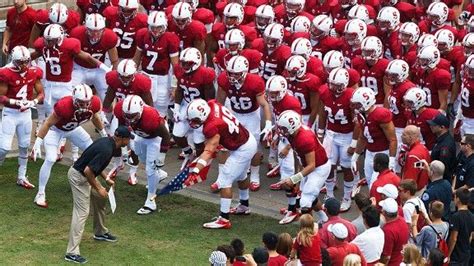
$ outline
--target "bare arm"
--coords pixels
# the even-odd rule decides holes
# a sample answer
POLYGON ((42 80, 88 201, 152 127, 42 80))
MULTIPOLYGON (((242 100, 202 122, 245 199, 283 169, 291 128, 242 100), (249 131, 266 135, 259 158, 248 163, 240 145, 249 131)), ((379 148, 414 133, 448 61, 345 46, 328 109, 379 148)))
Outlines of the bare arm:
POLYGON ((153 106, 153 101, 151 93, 151 91, 147 91, 149 92, 144 93, 141 95, 140 95, 145 104, 150 105, 148 106, 153 106))
POLYGON ((158 136, 160 136, 162 140, 161 142, 161 146, 169 147, 170 143, 170 139, 171 137, 169 132, 165 124, 164 123, 160 125, 158 129, 158 136))
POLYGON ((137 47, 136 51, 133 57, 133 61, 135 62, 137 66, 139 66, 141 61, 142 55, 142 51, 141 49, 137 47))
MULTIPOLYGON (((203 55, 207 54, 206 53, 205 46, 206 46, 205 44, 205 40, 196 40, 194 43, 194 47, 198 49, 201 53, 203 55)), ((202 64, 203 66, 205 62, 204 61, 206 60, 202 60, 202 64)))
POLYGON ((109 112, 112 112, 112 106, 111 106, 113 101, 115 97, 115 95, 111 88, 109 87, 108 86, 103 102, 103 109, 109 112))
POLYGON ((8 27, 6 27, 4 32, 3 34, 3 38, 2 51, 6 56, 9 52, 8 46, 10 39, 11 35, 10 28, 8 27))
POLYGON ((215 98, 215 90, 213 86, 213 83, 202 86, 203 87, 204 95, 204 100, 206 100, 207 101, 215 98))
POLYGON ((4 82, 0 82, 0 96, 8 94, 7 93, 8 89, 8 85, 4 82))
POLYGON ((183 91, 179 86, 179 82, 178 80, 178 85, 176 89, 175 88, 175 93, 174 97, 175 103, 180 104, 183 100, 184 96, 183 95, 183 91))
POLYGON ((265 98, 264 95, 264 93, 263 93, 259 95, 258 95, 256 99, 257 99, 257 103, 260 105, 263 110, 265 120, 270 121, 271 121, 271 112, 269 104, 265 98))
POLYGON ((311 112, 308 123, 309 123, 308 127, 309 125, 313 125, 316 119, 318 113, 320 102, 319 97, 319 93, 315 92, 310 92, 310 104, 311 112))
POLYGON ((209 34, 206 41, 207 45, 207 52, 206 50, 207 58, 207 62, 209 67, 213 67, 213 59, 218 49, 218 45, 216 40, 209 34))
POLYGON ((227 96, 226 92, 220 87, 218 89, 216 98, 219 103, 224 104, 225 100, 226 100, 227 96))
POLYGON ((111 62, 113 70, 114 68, 115 70, 118 64, 118 55, 117 48, 115 47, 112 48, 107 51, 110 60, 111 62))
POLYGON ((55 112, 54 112, 49 116, 48 116, 44 123, 42 125, 39 129, 37 135, 38 138, 44 139, 50 128, 58 122, 60 121, 60 117, 57 116, 55 112))
POLYGON ((104 129, 104 125, 102 120, 100 116, 100 112, 96 112, 92 117, 91 120, 93 124, 99 131, 103 129, 104 129))
POLYGON ((389 142, 389 156, 392 157, 396 156, 397 145, 397 141, 395 131, 394 125, 392 121, 388 122, 390 123, 379 124, 382 129, 386 137, 389 142))
POLYGON ((445 112, 446 112, 447 108, 448 99, 448 91, 447 89, 445 90, 438 90, 438 96, 440 104, 439 110, 445 112))
MULTIPOLYGON (((96 177, 93 171, 87 166, 86 166, 83 172, 83 173, 87 179, 88 182, 96 191, 105 190, 105 189, 96 178, 96 177)), ((107 194, 106 190, 105 193, 106 194, 107 194)))
POLYGON ((34 43, 36 39, 40 36, 40 30, 36 24, 35 24, 32 29, 30 35, 29 43, 29 47, 33 48, 34 47, 34 43))
POLYGON ((42 84, 40 79, 37 79, 34 85, 34 89, 36 93, 36 97, 35 99, 39 102, 37 103, 42 103, 44 99, 44 88, 42 84))
MULTIPOLYGON (((221 135, 217 134, 211 138, 207 140, 206 139, 204 150, 200 155, 198 160, 203 160, 207 162, 209 162, 213 157, 216 151, 219 144, 220 138, 220 136, 221 135)), ((203 169, 205 166, 200 163, 197 163, 196 168, 200 169, 199 170, 199 171, 203 169)))
POLYGON ((451 257, 451 255, 453 251, 457 241, 458 235, 458 233, 460 232, 452 230, 454 231, 450 231, 450 235, 448 243, 449 252, 449 256, 447 257, 451 257))
POLYGON ((306 154, 305 155, 305 160, 308 164, 300 171, 303 176, 306 176, 312 172, 316 167, 316 161, 315 152, 313 151, 306 154))

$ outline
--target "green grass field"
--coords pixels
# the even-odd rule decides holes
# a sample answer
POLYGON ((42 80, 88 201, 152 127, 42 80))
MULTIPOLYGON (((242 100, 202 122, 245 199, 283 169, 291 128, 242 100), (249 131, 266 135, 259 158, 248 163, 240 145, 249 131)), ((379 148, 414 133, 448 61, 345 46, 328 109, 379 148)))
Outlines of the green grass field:
MULTIPOLYGON (((135 212, 143 203, 146 192, 145 186, 128 186, 125 181, 119 181, 116 188, 117 210, 115 214, 108 213, 106 225, 120 240, 115 243, 96 242, 92 238, 92 216, 87 222, 81 245, 81 254, 87 258, 90 264, 169 265, 208 265, 208 255, 218 245, 227 244, 234 238, 241 238, 245 243, 247 252, 251 252, 254 247, 261 245, 261 236, 265 231, 288 232, 295 236, 297 225, 280 226, 276 220, 254 214, 244 217, 232 217, 233 228, 229 230, 204 230, 202 224, 218 214, 218 205, 178 195, 171 195, 160 198, 158 202, 161 211, 148 216, 139 216, 135 212)), ((17 163, 16 159, 7 159, 4 165, 0 167, 0 265, 38 264, 69 264, 63 259, 68 240, 68 234, 71 220, 72 204, 71 190, 67 178, 68 167, 58 164, 54 165, 47 189, 48 209, 38 208, 33 202, 37 189, 27 190, 15 185, 17 163)), ((31 182, 37 186, 41 162, 30 162, 28 172, 31 182)))

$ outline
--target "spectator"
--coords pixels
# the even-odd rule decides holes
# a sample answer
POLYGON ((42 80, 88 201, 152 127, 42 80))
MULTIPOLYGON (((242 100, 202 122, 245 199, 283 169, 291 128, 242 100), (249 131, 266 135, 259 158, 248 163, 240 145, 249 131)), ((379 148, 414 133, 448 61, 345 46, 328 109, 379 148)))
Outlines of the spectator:
POLYGON ((348 242, 347 239, 348 235, 348 231, 346 227, 341 223, 336 223, 330 225, 328 229, 335 241, 335 245, 328 248, 327 250, 331 259, 332 266, 343 266, 344 259, 347 255, 352 254, 356 254, 360 256, 362 265, 366 265, 366 262, 360 250, 357 245, 348 242))
POLYGON ((451 183, 454 171, 457 164, 456 155, 456 146, 454 138, 449 132, 449 120, 442 114, 438 114, 433 120, 429 120, 428 123, 432 132, 436 135, 436 142, 431 151, 431 159, 441 161, 445 166, 445 170, 443 176, 444 179, 451 183))
POLYGON ((470 134, 467 134, 462 137, 460 144, 461 144, 461 151, 458 156, 458 164, 455 176, 454 185, 455 189, 462 188, 460 187, 470 188, 474 187, 474 155, 473 157, 474 151, 474 135, 470 134))
POLYGON ((351 222, 356 228, 357 230, 357 234, 360 234, 366 230, 363 219, 362 215, 364 211, 367 207, 371 206, 372 203, 366 193, 365 193, 360 192, 355 195, 354 200, 358 209, 359 215, 358 217, 351 222))
POLYGON ((384 246, 381 257, 380 262, 389 266, 399 266, 402 261, 402 257, 401 252, 403 246, 408 243, 409 235, 409 231, 408 226, 403 218, 398 215, 398 203, 393 199, 389 198, 382 201, 378 204, 382 207, 382 214, 385 220, 385 223, 382 229, 384 233, 384 246))
POLYGON ((428 165, 428 163, 424 162, 425 167, 428 169, 430 181, 426 189, 423 193, 421 197, 426 209, 429 209, 429 203, 438 200, 442 202, 445 206, 443 215, 443 219, 448 222, 450 214, 449 208, 451 204, 452 198, 452 191, 451 184, 445 179, 443 179, 443 174, 445 171, 445 165, 441 161, 435 160, 428 165))
POLYGON ((276 250, 278 241, 278 237, 275 233, 271 232, 265 232, 262 237, 262 241, 264 245, 268 251, 269 258, 268 261, 268 266, 284 266, 287 260, 285 256, 278 254, 276 250))
POLYGON ((351 242, 359 247, 368 264, 373 265, 378 262, 381 256, 383 250, 384 244, 384 234, 383 230, 379 227, 380 221, 380 214, 375 206, 369 206, 363 213, 363 220, 367 230, 359 235, 351 242))
MULTIPOLYGON (((269 255, 267 249, 262 247, 258 247, 254 249, 252 253, 252 257, 255 262, 257 266, 266 265, 267 265, 269 257, 269 255)), ((252 265, 251 263, 250 265, 252 265)))
MULTIPOLYGON (((399 215, 403 217, 403 210, 401 206, 400 205, 400 200, 398 191, 399 189, 393 185, 392 184, 388 184, 383 187, 379 187, 377 193, 379 193, 379 196, 381 200, 386 200, 384 199, 390 198, 394 199, 399 204, 398 209, 398 211, 399 215)), ((380 205, 376 204, 376 208, 380 211, 381 211, 381 209, 380 205)), ((381 226, 383 225, 384 221, 381 221, 381 226)), ((371 198, 372 202, 376 200, 371 198)))
POLYGON ((378 188, 390 184, 394 185, 396 189, 400 183, 400 177, 395 174, 394 172, 389 169, 389 155, 382 153, 377 153, 374 157, 374 171, 379 173, 376 179, 373 183, 370 189, 370 196, 375 198, 377 205, 381 201, 380 194, 376 193, 378 188))
POLYGON ((234 266, 239 265, 246 265, 241 262, 245 261, 243 256, 244 254, 244 244, 242 240, 237 238, 231 241, 230 245, 233 247, 235 255, 234 264, 234 266))
POLYGON ((434 201, 430 203, 429 210, 429 215, 431 220, 431 224, 423 227, 419 233, 417 227, 417 223, 419 214, 415 212, 412 217, 413 233, 416 240, 416 244, 421 251, 421 255, 425 258, 428 258, 430 250, 437 247, 438 234, 442 239, 446 240, 449 232, 449 226, 447 222, 442 221, 442 217, 444 212, 444 204, 439 201, 434 201))
POLYGON ((227 259, 226 254, 220 251, 213 251, 210 256, 209 259, 210 264, 211 262, 211 266, 226 266, 227 264, 227 259))
POLYGON ((414 180, 410 179, 405 180, 401 181, 399 191, 400 198, 403 204, 403 215, 406 222, 409 226, 411 235, 413 236, 413 231, 412 216, 415 212, 419 212, 425 214, 420 216, 420 222, 417 223, 418 229, 419 231, 426 224, 424 220, 425 217, 428 217, 428 213, 423 203, 420 198, 418 198, 415 194, 417 190, 417 185, 414 180))
POLYGON ((403 143, 408 147, 406 152, 404 156, 404 163, 402 168, 401 175, 402 180, 407 179, 411 179, 415 181, 419 190, 423 189, 427 185, 428 181, 428 172, 424 169, 423 164, 420 160, 426 160, 427 162, 431 162, 431 158, 428 150, 420 141, 420 129, 414 125, 408 125, 403 131, 401 138, 403 143))
POLYGON ((288 233, 281 233, 278 237, 278 241, 276 249, 277 253, 286 257, 287 258, 289 258, 293 243, 293 240, 290 234, 288 233))
POLYGON ((437 248, 435 248, 430 251, 427 262, 427 265, 432 266, 442 266, 444 265, 445 257, 443 253, 437 248))
POLYGON ((343 266, 360 266, 362 265, 361 261, 361 257, 359 255, 355 254, 350 254, 345 257, 343 262, 343 266))
POLYGON ((26 4, 27 0, 14 0, 14 6, 8 9, 6 17, 6 27, 3 34, 2 52, 7 56, 15 46, 20 45, 28 47, 28 44, 31 31, 35 23, 36 11, 31 7, 26 4))
POLYGON ((320 246, 320 239, 315 229, 314 221, 313 217, 309 214, 305 214, 300 217, 300 229, 294 242, 290 257, 293 261, 295 259, 297 254, 301 264, 316 265, 322 263, 321 253, 320 246))
POLYGON ((349 221, 339 216, 340 207, 340 203, 337 199, 333 198, 328 198, 324 204, 323 207, 328 217, 328 221, 322 226, 318 233, 321 240, 321 245, 324 249, 335 245, 334 237, 333 239, 328 231, 328 226, 337 223, 341 223, 345 225, 349 232, 348 236, 347 241, 351 241, 355 238, 357 234, 357 230, 355 226, 349 221))
POLYGON ((470 257, 470 241, 474 227, 474 215, 469 211, 467 206, 470 196, 469 190, 465 188, 460 188, 455 191, 454 201, 458 211, 452 215, 450 222, 450 233, 448 245, 449 247, 449 255, 450 265, 469 265, 470 257))
POLYGON ((403 257, 403 262, 399 265, 408 266, 424 266, 423 259, 416 245, 412 244, 405 244, 402 251, 403 257))
POLYGON ((232 265, 234 262, 235 256, 235 252, 232 246, 230 245, 221 245, 217 247, 216 250, 219 251, 223 252, 226 256, 227 257, 228 265, 232 265))

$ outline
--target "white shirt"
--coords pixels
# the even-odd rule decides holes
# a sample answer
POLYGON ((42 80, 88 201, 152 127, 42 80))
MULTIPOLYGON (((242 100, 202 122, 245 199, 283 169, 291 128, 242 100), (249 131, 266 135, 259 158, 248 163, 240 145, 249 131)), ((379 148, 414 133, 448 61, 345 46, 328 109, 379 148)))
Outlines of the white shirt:
POLYGON ((416 207, 414 206, 418 206, 421 214, 421 212, 427 214, 427 211, 422 201, 417 197, 416 197, 406 201, 402 208, 403 210, 404 218, 406 222, 406 223, 411 224, 412 222, 412 216, 416 210, 416 207))
POLYGON ((384 233, 382 229, 378 226, 374 227, 368 229, 356 237, 351 243, 352 243, 358 246, 365 258, 368 263, 374 262, 380 259, 383 250, 384 244, 384 233))

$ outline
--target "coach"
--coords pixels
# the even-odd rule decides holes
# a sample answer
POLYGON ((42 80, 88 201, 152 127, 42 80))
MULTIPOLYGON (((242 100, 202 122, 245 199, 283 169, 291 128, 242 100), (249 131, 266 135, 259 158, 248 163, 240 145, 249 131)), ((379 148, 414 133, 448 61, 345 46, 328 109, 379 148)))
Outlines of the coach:
POLYGON ((88 261, 80 255, 79 247, 87 218, 89 215, 90 204, 92 204, 92 209, 94 220, 94 240, 114 242, 117 240, 115 236, 111 235, 105 225, 105 209, 106 203, 105 198, 109 197, 107 191, 96 178, 99 175, 106 180, 107 184, 113 185, 115 181, 106 178, 105 170, 114 154, 119 153, 120 148, 127 146, 133 137, 127 127, 119 126, 116 130, 114 136, 101 138, 93 142, 83 153, 80 157, 68 171, 68 178, 71 186, 73 197, 73 209, 71 227, 65 260, 82 264, 88 261))

